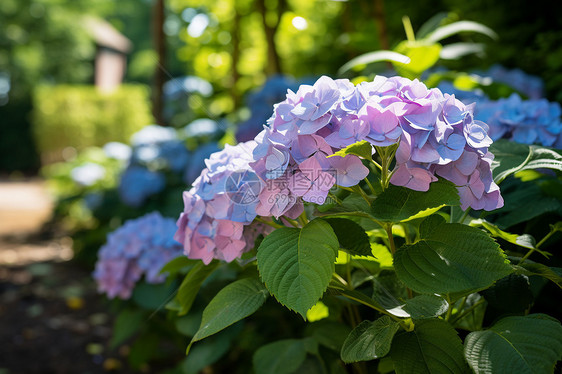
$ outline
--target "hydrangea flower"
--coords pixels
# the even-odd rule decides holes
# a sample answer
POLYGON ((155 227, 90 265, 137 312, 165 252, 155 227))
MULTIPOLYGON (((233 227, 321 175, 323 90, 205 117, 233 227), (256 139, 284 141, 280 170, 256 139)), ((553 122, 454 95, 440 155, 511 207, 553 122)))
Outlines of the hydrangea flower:
POLYGON ((127 221, 123 226, 108 235, 106 244, 101 247, 93 276, 97 283, 99 292, 106 293, 109 298, 115 298, 128 299, 131 295, 135 285, 144 274, 145 281, 149 283, 162 283, 165 279, 165 275, 160 274, 160 270, 168 262, 182 254, 182 246, 172 238, 177 228, 173 219, 162 217, 157 211, 136 219, 127 221))
POLYGON ((166 183, 165 177, 162 173, 150 171, 144 167, 137 165, 132 165, 125 170, 121 176, 118 191, 121 200, 126 204, 133 207, 140 207, 145 201, 149 197, 164 190, 166 183))
POLYGON ((212 154, 205 162, 207 167, 195 181, 190 191, 183 192, 184 208, 177 222, 178 229, 175 235, 176 240, 183 244, 184 252, 189 258, 201 259, 206 265, 215 258, 229 262, 240 256, 249 246, 244 237, 244 226, 251 224, 257 214, 256 209, 258 202, 258 197, 263 187, 262 182, 248 164, 253 160, 252 153, 256 145, 255 141, 251 141, 234 146, 226 145, 224 150, 212 154))
MULTIPOLYGON (((453 95, 443 94, 439 89, 429 89, 421 82, 400 77, 386 78, 378 75, 372 82, 364 82, 356 86, 347 80, 334 80, 323 76, 312 86, 302 85, 296 93, 289 90, 285 100, 275 105, 273 115, 268 121, 268 125, 255 139, 258 144, 254 151, 252 166, 269 187, 262 190, 257 210, 260 215, 278 217, 285 214, 298 212, 301 205, 300 199, 310 202, 321 202, 335 183, 351 188, 368 174, 368 170, 356 156, 350 155, 343 161, 332 161, 339 157, 325 158, 338 150, 357 141, 366 140, 374 146, 383 147, 399 143, 396 155, 397 164, 390 183, 425 192, 436 179, 436 170, 458 160, 467 152, 472 152, 483 160, 492 141, 486 124, 473 118, 473 105, 465 105, 453 95)), ((496 185, 491 181, 482 192, 472 196, 465 194, 460 197, 464 207, 495 209, 503 205, 496 185)), ((475 174, 478 164, 467 174, 473 178, 471 186, 488 174, 475 174)), ((458 186, 460 192, 464 191, 467 181, 462 180, 458 186)), ((453 178, 443 171, 443 178, 453 178)))
POLYGON ((338 156, 333 153, 362 139, 368 141, 375 148, 397 144, 396 163, 390 183, 425 192, 439 176, 456 184, 463 208, 493 210, 504 205, 499 190, 493 181, 490 167, 493 156, 487 151, 492 141, 486 124, 473 118, 473 105, 465 105, 452 95, 444 94, 439 89, 429 89, 421 82, 399 77, 376 77, 374 81, 355 86, 348 80, 334 80, 324 76, 312 85, 303 85, 295 92, 289 90, 284 101, 274 105, 274 112, 254 141, 246 142, 213 154, 205 161, 207 168, 203 170, 190 191, 184 192, 184 210, 177 221, 178 229, 175 238, 183 244, 185 253, 190 258, 201 259, 207 264, 214 259, 231 261, 249 249, 248 239, 256 216, 295 219, 304 211, 303 201, 323 204, 332 186, 353 187, 368 175, 369 170, 356 155, 338 156))
POLYGON ((516 94, 512 94, 509 98, 496 101, 485 102, 476 106, 475 118, 487 122, 490 127, 489 133, 493 140, 504 138, 520 143, 527 144, 540 144, 544 146, 554 146, 558 148, 562 148, 562 139, 561 135, 562 128, 560 104, 553 102, 549 102, 545 99, 533 100, 522 100, 520 96, 516 94))
POLYGON ((271 109, 273 105, 284 99, 288 89, 297 90, 299 85, 296 81, 289 77, 282 75, 273 75, 267 79, 265 83, 260 89, 248 94, 247 105, 251 113, 250 118, 240 124, 237 129, 236 136, 237 141, 242 142, 252 140, 262 129, 263 125, 271 115, 271 109))

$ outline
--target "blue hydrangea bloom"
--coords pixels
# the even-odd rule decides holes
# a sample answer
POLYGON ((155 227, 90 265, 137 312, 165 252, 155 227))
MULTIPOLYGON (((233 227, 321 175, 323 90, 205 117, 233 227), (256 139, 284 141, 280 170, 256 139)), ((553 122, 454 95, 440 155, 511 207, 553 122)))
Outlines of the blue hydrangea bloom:
POLYGON ((178 256, 182 255, 183 247, 173 239, 176 229, 176 225, 173 219, 163 217, 156 211, 139 218, 127 221, 123 226, 108 235, 106 244, 101 247, 93 276, 97 283, 99 292, 106 293, 109 298, 116 297, 126 299, 130 297, 135 285, 144 276, 147 283, 162 283, 165 279, 165 275, 159 273, 165 264, 178 256))
POLYGON ((133 165, 127 168, 121 176, 120 182, 118 188, 118 192, 120 197, 125 204, 134 207, 140 207, 148 197, 162 191, 165 187, 166 182, 165 177, 162 173, 151 171, 141 166, 133 165))

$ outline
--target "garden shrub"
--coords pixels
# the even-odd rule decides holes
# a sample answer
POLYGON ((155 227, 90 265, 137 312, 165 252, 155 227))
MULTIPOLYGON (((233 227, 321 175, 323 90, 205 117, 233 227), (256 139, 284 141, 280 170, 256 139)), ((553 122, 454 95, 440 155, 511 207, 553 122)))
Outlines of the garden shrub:
POLYGON ((80 149, 90 146, 101 146, 110 141, 128 142, 130 135, 154 121, 150 112, 147 87, 140 85, 124 85, 111 93, 102 93, 93 86, 71 85, 63 85, 49 86, 45 85, 36 89, 34 97, 33 129, 38 148, 46 162, 60 160, 63 149, 70 146, 80 149))

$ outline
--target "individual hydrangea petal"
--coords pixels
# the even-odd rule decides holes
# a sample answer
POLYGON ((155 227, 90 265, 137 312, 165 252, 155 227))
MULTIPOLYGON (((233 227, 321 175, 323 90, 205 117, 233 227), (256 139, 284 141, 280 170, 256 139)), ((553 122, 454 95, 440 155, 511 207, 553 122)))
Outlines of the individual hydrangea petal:
POLYGON ((331 165, 335 170, 337 174, 336 177, 336 184, 345 187, 351 187, 356 185, 369 174, 369 169, 365 167, 359 158, 353 155, 348 155, 344 157, 332 157, 329 159, 331 165))

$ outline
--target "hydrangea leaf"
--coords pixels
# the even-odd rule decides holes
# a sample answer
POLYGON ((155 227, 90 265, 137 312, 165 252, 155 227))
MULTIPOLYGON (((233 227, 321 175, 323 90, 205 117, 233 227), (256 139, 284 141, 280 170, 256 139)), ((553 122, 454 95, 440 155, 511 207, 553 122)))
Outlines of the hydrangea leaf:
POLYGON ((421 218, 432 214, 443 206, 459 206, 459 196, 456 187, 450 182, 441 179, 431 184, 429 190, 425 192, 416 191, 403 187, 390 185, 383 193, 381 193, 373 203, 371 212, 372 216, 381 221, 395 223, 408 221, 417 218, 421 218))
POLYGON ((188 313, 202 284, 205 280, 218 266, 219 262, 215 261, 208 265, 204 265, 200 260, 188 273, 183 280, 178 290, 176 299, 180 307, 179 316, 188 313))
POLYGON ((492 165, 492 170, 494 174, 494 181, 499 184, 508 176, 523 170, 531 170, 545 168, 562 171, 562 156, 559 151, 534 145, 531 146, 501 139, 492 144, 488 150, 494 154, 494 161, 492 165))
POLYGON ((433 295, 419 295, 411 299, 408 299, 403 307, 404 310, 410 314, 411 318, 416 319, 424 319, 437 317, 445 313, 448 308, 448 304, 446 300, 441 297, 433 295))
POLYGON ((411 41, 405 40, 398 44, 395 51, 408 57, 411 61, 407 64, 394 64, 395 68, 401 75, 411 79, 419 77, 422 73, 433 66, 439 59, 442 47, 439 43, 433 42, 428 43, 424 41, 411 41))
POLYGON ((498 35, 494 31, 488 27, 482 24, 472 21, 458 21, 438 28, 428 35, 425 39, 430 42, 434 43, 449 37, 456 34, 463 32, 474 32, 486 35, 494 40, 498 39, 498 35))
POLYGON ((406 333, 400 333, 396 335, 392 343, 390 354, 397 374, 403 374, 417 373, 421 374, 442 373, 470 373, 469 369, 463 356, 463 348, 461 340, 457 335, 457 333, 450 324, 443 320, 437 319, 429 319, 416 322, 414 331, 406 333))
POLYGON ((325 220, 332 228, 338 239, 340 247, 352 255, 365 256, 372 256, 372 253, 368 235, 367 235, 362 227, 356 223, 348 219, 342 218, 330 218, 325 220))
POLYGON ((390 350, 393 337, 399 328, 399 324, 386 315, 374 321, 363 321, 350 333, 344 342, 341 351, 341 358, 345 363, 349 363, 361 361, 367 361, 382 357, 388 354, 390 350))
POLYGON ((544 373, 553 372, 555 363, 562 357, 562 326, 558 320, 542 314, 533 314, 525 316, 512 316, 501 319, 487 330, 471 332, 465 339, 465 356, 470 366, 477 374, 484 373, 502 374, 507 373, 544 373))
POLYGON ((267 288, 280 303, 300 314, 306 319, 306 312, 321 298, 329 283, 335 268, 335 262, 339 246, 338 238, 329 224, 322 220, 318 219, 312 221, 301 229, 295 228, 280 228, 271 233, 263 240, 258 249, 257 257, 258 271, 267 288))
POLYGON ((409 287, 418 293, 443 295, 465 291, 482 289, 490 286, 493 282, 506 276, 514 270, 497 243, 487 234, 481 230, 461 224, 451 224, 443 223, 435 228, 428 236, 411 245, 405 245, 395 252, 394 267, 399 278, 409 287))
POLYGON ((429 237, 432 231, 438 226, 444 223, 445 223, 445 218, 444 218, 440 215, 436 214, 426 217, 420 224, 419 229, 420 237, 423 238, 429 237))
POLYGON ((256 374, 287 374, 292 373, 299 368, 306 358, 305 340, 289 339, 285 339, 268 344, 261 347, 254 353, 253 360, 253 366, 256 374))
POLYGON ((562 288, 562 268, 552 267, 547 266, 543 264, 531 262, 530 260, 526 260, 525 262, 519 265, 515 266, 516 272, 529 276, 535 275, 540 276, 551 281, 557 285, 558 287, 562 288))
POLYGON ((186 350, 187 355, 193 343, 203 339, 216 333, 250 315, 260 308, 268 297, 268 293, 265 287, 259 280, 252 278, 244 278, 228 285, 224 288, 212 299, 203 312, 201 324, 197 332, 192 339, 186 350))
POLYGON ((340 75, 344 73, 349 70, 359 66, 368 64, 376 62, 386 61, 390 61, 394 62, 398 64, 407 64, 410 62, 410 58, 399 53, 391 51, 377 51, 364 54, 354 58, 345 64, 339 69, 338 74, 340 75))
POLYGON ((372 151, 373 153, 372 145, 368 142, 364 140, 352 144, 344 148, 339 150, 331 155, 327 156, 327 158, 339 156, 337 157, 345 157, 351 154, 368 160, 372 159, 372 151))

